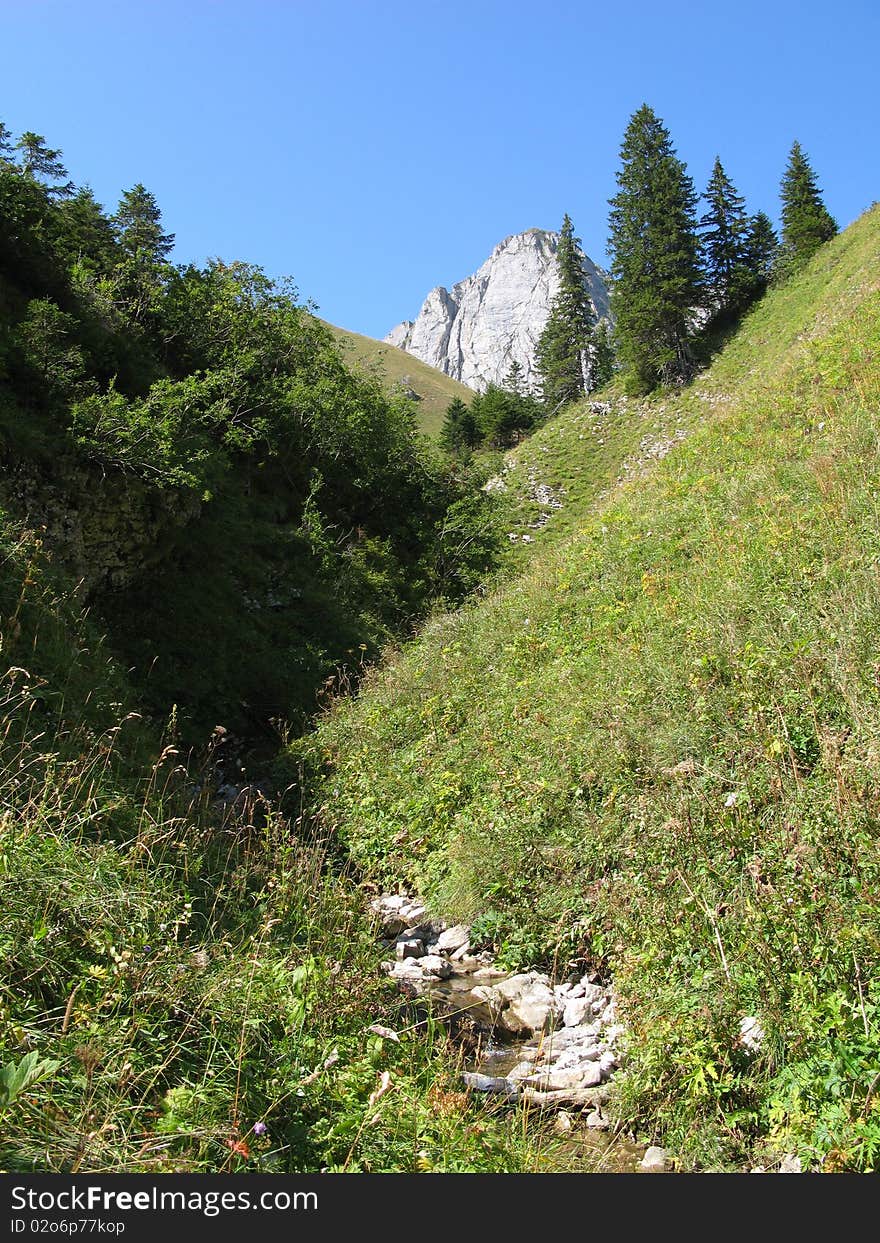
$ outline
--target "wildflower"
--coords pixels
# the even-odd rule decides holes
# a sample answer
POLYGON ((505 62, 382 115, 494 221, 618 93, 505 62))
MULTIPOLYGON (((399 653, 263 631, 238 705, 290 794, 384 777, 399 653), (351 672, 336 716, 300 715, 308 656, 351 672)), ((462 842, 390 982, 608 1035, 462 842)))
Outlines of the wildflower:
POLYGON ((257 1121, 252 1128, 254 1135, 261 1136, 266 1134, 268 1128, 264 1122, 260 1121, 257 1121))

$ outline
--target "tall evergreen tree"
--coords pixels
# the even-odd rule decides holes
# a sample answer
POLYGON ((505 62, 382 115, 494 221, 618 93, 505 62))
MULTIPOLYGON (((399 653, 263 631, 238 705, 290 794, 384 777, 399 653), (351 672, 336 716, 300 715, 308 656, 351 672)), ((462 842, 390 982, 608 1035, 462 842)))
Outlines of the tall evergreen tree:
POLYGON ((621 363, 642 389, 689 378, 694 368, 689 342, 692 313, 701 296, 695 212, 697 197, 684 163, 677 158, 668 131, 650 107, 644 105, 632 116, 621 147, 622 166, 617 175, 619 191, 611 201, 610 230, 612 300, 621 363))
POLYGON ((779 240, 769 217, 763 212, 757 212, 750 220, 746 244, 747 262, 752 282, 752 297, 760 297, 765 292, 773 276, 779 249, 779 240))
POLYGON ((614 375, 616 362, 616 354, 613 336, 608 320, 603 318, 594 329, 593 336, 592 359, 592 375, 594 388, 599 388, 610 382, 614 375))
POLYGON ((566 402, 575 400, 592 388, 591 365, 591 340, 595 316, 588 290, 586 269, 579 239, 575 237, 571 219, 565 214, 557 250, 559 285, 551 306, 549 316, 536 348, 536 366, 540 376, 544 404, 552 410, 566 402))
POLYGON ((140 183, 124 193, 113 219, 123 257, 119 271, 120 288, 129 312, 135 321, 143 321, 154 307, 165 270, 165 261, 174 244, 174 235, 165 233, 162 228, 161 213, 154 195, 140 183))
POLYGON ((12 133, 4 123, 0 120, 0 167, 12 165, 13 161, 13 154, 12 133))
POLYGON ((794 141, 780 188, 782 229, 781 263, 784 270, 790 271, 799 267, 809 259, 821 245, 837 233, 837 224, 825 208, 813 169, 799 143, 794 141))
POLYGON ((47 186, 49 193, 58 197, 68 197, 73 191, 73 183, 69 180, 67 171, 62 161, 60 150, 47 148, 44 136, 26 130, 20 137, 15 147, 19 154, 20 168, 23 175, 31 180, 47 180, 64 179, 61 183, 47 186))
POLYGON ((526 388, 525 380, 522 367, 518 360, 513 360, 504 379, 502 386, 505 390, 519 396, 524 395, 526 388))
POLYGON ((456 397, 450 403, 446 411, 440 435, 441 445, 450 452, 459 452, 475 447, 482 438, 473 413, 466 403, 460 398, 456 397))
POLYGON ((720 158, 716 157, 713 171, 704 196, 708 209, 699 222, 702 233, 700 245, 703 268, 704 291, 707 308, 714 317, 735 314, 745 306, 751 293, 752 281, 748 260, 749 221, 745 209, 745 200, 737 191, 721 164, 720 158))

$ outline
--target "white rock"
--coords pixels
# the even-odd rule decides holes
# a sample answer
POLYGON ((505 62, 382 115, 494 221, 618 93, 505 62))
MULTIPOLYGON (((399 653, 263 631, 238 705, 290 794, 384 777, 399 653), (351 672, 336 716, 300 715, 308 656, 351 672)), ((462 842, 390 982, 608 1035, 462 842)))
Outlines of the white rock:
POLYGON ((465 1086, 475 1091, 502 1095, 516 1098, 519 1092, 518 1086, 506 1078, 494 1077, 465 1071, 462 1076, 465 1086))
MULTIPOLYGON (((479 270, 448 290, 439 286, 429 293, 416 319, 399 324, 384 339, 466 384, 481 391, 490 383, 502 383, 514 361, 522 366, 524 382, 533 390, 536 386, 535 350, 558 286, 556 256, 559 234, 532 228, 502 240, 479 270)), ((586 258, 588 291, 599 316, 608 316, 608 294, 601 271, 586 258)))
POLYGON ((606 1130, 609 1126, 609 1120, 597 1109, 586 1115, 585 1124, 588 1128, 595 1130, 606 1130))
POLYGON ((437 947, 440 952, 452 953, 468 943, 470 930, 468 926, 462 925, 456 925, 442 932, 437 939, 437 947))
POLYGON ((553 1091, 591 1088, 599 1085, 603 1079, 599 1066, 593 1063, 579 1067, 559 1069, 553 1068, 541 1071, 529 1077, 527 1081, 528 1085, 541 1091, 553 1091))
POLYGON ((657 1173, 665 1172, 668 1168, 668 1155, 663 1148, 655 1146, 651 1146, 646 1151, 640 1165, 641 1170, 646 1172, 657 1173))
POLYGON ((586 997, 579 997, 568 1001, 564 1008, 563 1019, 563 1023, 565 1027, 577 1027, 581 1025, 589 1013, 592 1004, 586 997))
POLYGON ((423 956, 426 951, 422 939, 401 939, 397 941, 395 948, 397 960, 402 960, 412 958, 419 958, 423 956))
POLYGON ((454 969, 449 961, 439 955, 429 954, 418 960, 418 967, 425 976, 438 979, 447 979, 452 975, 454 969))
POLYGON ((461 946, 449 955, 451 960, 457 962, 463 962, 470 954, 471 947, 469 941, 461 946))
POLYGON ((599 1063, 603 1078, 608 1078, 617 1067, 618 1063, 616 1058, 613 1053, 605 1052, 600 1057, 599 1063))
POLYGON ((790 1174, 794 1173, 798 1174, 802 1173, 802 1164, 799 1156, 792 1154, 787 1154, 783 1159, 779 1168, 779 1172, 785 1174, 790 1174))
POLYGON ((741 1020, 739 1041, 744 1048, 752 1053, 756 1053, 760 1048, 765 1038, 765 1033, 758 1019, 753 1016, 746 1016, 741 1020))

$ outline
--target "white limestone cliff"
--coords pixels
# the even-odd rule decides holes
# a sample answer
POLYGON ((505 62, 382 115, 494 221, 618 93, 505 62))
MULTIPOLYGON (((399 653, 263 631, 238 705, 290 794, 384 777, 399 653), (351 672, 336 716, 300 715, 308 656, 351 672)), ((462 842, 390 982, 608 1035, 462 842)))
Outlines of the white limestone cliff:
MULTIPOLYGON (((519 363, 529 387, 536 387, 535 350, 559 282, 555 255, 560 234, 532 228, 503 240, 476 273, 453 286, 451 292, 440 286, 429 293, 416 319, 399 324, 384 339, 467 385, 481 391, 490 383, 501 383, 515 360, 519 363)), ((585 258, 589 293, 598 317, 608 315, 608 294, 602 272, 589 258, 585 258)))

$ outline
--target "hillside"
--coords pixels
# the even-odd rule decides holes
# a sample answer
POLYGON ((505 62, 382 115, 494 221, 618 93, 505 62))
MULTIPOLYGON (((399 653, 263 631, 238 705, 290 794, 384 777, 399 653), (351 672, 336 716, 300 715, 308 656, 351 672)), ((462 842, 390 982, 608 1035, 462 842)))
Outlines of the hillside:
POLYGON ((446 409, 452 400, 457 397, 469 404, 473 396, 471 389, 433 367, 387 343, 339 328, 321 320, 330 331, 350 366, 377 376, 384 387, 390 391, 400 388, 414 392, 419 399, 417 405, 417 419, 419 430, 434 438, 439 435, 446 409))
POLYGON ((681 1169, 776 1168, 786 1152, 814 1170, 872 1169, 880 1146, 880 952, 878 815, 880 564, 878 401, 880 397, 880 209, 876 207, 817 253, 803 274, 769 293, 694 387, 635 401, 613 391, 562 414, 511 454, 501 483, 520 511, 512 531, 513 572, 486 596, 430 623, 419 638, 369 674, 357 700, 342 700, 295 750, 318 823, 342 839, 366 873, 425 892, 439 912, 473 921, 511 965, 586 959, 612 973, 629 1029, 629 1060, 615 1104, 618 1120, 675 1152, 681 1169), (745 1019, 757 1019, 761 1038, 750 1045, 739 1033, 745 1019))

